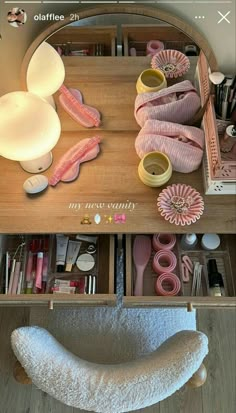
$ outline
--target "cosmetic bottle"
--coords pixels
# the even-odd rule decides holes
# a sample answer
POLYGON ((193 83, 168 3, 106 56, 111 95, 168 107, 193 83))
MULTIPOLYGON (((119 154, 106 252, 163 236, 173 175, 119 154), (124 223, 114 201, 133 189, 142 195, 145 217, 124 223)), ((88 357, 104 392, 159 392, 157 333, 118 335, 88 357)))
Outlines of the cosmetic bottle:
POLYGON ((220 146, 221 156, 223 160, 234 161, 236 161, 236 107, 231 114, 231 119, 232 124, 227 127, 224 136, 220 141, 220 146))
POLYGON ((224 296, 225 294, 224 286, 223 281, 222 275, 218 272, 217 264, 215 259, 209 259, 208 264, 208 275, 210 292, 210 296, 216 296, 214 297, 224 296))
POLYGON ((194 249, 198 241, 196 234, 192 233, 194 234, 185 234, 182 236, 180 244, 182 249, 185 250, 189 250, 194 249))

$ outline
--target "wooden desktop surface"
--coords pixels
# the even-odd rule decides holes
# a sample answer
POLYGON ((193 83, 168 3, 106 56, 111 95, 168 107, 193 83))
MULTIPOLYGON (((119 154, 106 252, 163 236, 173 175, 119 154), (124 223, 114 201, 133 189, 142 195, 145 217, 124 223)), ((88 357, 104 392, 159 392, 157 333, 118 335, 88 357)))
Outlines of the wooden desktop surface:
POLYGON ((137 233, 174 232, 202 232, 235 233, 236 229, 235 218, 235 196, 205 196, 201 169, 190 174, 174 173, 167 185, 180 182, 191 185, 203 195, 205 206, 204 214, 197 223, 183 228, 166 222, 160 215, 157 209, 157 198, 163 187, 158 189, 145 186, 139 179, 137 169, 140 160, 135 151, 134 142, 140 128, 134 118, 134 102, 136 94, 135 83, 140 72, 149 66, 149 58, 143 57, 68 57, 64 59, 66 67, 65 86, 81 89, 86 104, 94 105, 102 114, 102 126, 96 129, 86 129, 75 122, 58 106, 58 112, 62 125, 62 136, 53 151, 54 163, 44 174, 50 176, 57 161, 69 148, 80 140, 97 135, 102 138, 101 151, 96 160, 81 164, 79 178, 71 183, 59 183, 55 188, 50 187, 43 193, 30 197, 26 195, 22 187, 23 183, 30 175, 21 169, 20 164, 1 157, 0 202, 0 233, 54 233, 58 232, 77 233, 137 233), (126 223, 114 223, 114 213, 126 214, 126 223), (91 224, 82 226, 81 222, 85 214, 89 215, 91 224), (95 214, 100 214, 101 222, 97 225, 94 221, 95 214))

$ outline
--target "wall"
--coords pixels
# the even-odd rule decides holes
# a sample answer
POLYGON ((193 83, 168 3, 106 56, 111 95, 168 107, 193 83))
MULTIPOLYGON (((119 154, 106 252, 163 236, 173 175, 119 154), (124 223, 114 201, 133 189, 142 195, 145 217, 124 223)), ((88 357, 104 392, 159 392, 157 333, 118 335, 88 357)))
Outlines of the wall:
MULTIPOLYGON (((158 7, 171 12, 186 20, 207 38, 215 53, 221 70, 228 72, 234 72, 236 67, 235 56, 236 45, 235 40, 235 0, 222 0, 222 4, 217 1, 203 4, 204 0, 192 0, 188 2, 175 0, 171 2, 163 0, 158 7), (221 17, 217 11, 219 10, 224 15, 229 11, 231 11, 227 18, 232 22, 229 24, 224 20, 218 24, 217 22, 221 17), (204 18, 196 19, 195 16, 204 16, 204 18)), ((27 11, 28 19, 25 25, 19 28, 13 28, 7 23, 6 16, 11 6, 3 0, 1 0, 0 17, 0 31, 2 38, 0 41, 0 95, 10 91, 20 89, 20 68, 23 56, 28 47, 33 40, 50 22, 33 21, 33 15, 40 13, 50 13, 54 12, 65 15, 72 11, 79 10, 79 7, 74 4, 26 4, 16 5, 23 8, 27 11)), ((88 5, 83 4, 82 7, 92 7, 88 5)))

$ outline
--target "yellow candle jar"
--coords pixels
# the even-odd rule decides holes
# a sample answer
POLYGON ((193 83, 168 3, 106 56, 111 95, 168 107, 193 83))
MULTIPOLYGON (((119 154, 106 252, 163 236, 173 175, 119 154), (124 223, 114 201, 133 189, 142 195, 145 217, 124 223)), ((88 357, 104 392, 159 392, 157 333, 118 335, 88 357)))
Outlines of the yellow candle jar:
POLYGON ((163 185, 168 182, 171 177, 172 173, 172 166, 168 156, 163 153, 155 151, 156 152, 151 152, 145 155, 143 159, 139 162, 138 171, 139 177, 144 184, 151 187, 159 187, 163 185))
POLYGON ((136 85, 136 89, 138 94, 148 92, 155 92, 167 87, 167 84, 166 79, 162 71, 155 69, 145 69, 140 75, 137 81, 136 85))

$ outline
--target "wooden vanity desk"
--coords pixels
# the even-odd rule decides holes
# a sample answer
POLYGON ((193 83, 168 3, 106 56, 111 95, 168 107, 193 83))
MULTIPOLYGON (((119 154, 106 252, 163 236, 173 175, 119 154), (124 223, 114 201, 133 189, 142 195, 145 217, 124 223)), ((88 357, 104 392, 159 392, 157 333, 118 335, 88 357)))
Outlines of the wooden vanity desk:
POLYGON ((198 222, 187 228, 176 227, 166 222, 158 212, 156 203, 158 195, 163 188, 158 189, 147 187, 139 180, 137 171, 139 160, 134 147, 135 139, 140 129, 135 120, 133 113, 136 94, 136 80, 141 71, 150 66, 150 59, 146 57, 63 57, 66 68, 65 86, 81 89, 85 103, 95 106, 102 113, 102 126, 97 129, 86 129, 74 122, 58 103, 58 112, 62 125, 62 136, 53 151, 54 163, 44 174, 50 176, 57 161, 68 149, 82 139, 98 135, 102 138, 101 151, 97 159, 81 165, 79 177, 75 182, 67 184, 60 182, 55 188, 49 187, 44 193, 31 197, 26 195, 22 187, 23 183, 30 175, 22 170, 18 163, 1 157, 0 204, 0 233, 54 233, 58 232, 71 233, 83 232, 96 233, 148 233, 177 231, 202 233, 206 232, 229 233, 236 233, 235 214, 235 198, 231 196, 204 196, 202 173, 201 169, 190 174, 173 173, 172 177, 168 184, 183 183, 191 185, 203 195, 205 204, 204 214, 198 222), (126 223, 120 224, 109 222, 108 218, 116 213, 126 213, 126 223), (91 225, 81 225, 81 221, 87 213, 91 221, 91 225), (93 218, 98 212, 101 217, 101 223, 96 225, 93 218))

